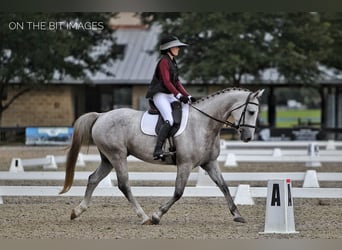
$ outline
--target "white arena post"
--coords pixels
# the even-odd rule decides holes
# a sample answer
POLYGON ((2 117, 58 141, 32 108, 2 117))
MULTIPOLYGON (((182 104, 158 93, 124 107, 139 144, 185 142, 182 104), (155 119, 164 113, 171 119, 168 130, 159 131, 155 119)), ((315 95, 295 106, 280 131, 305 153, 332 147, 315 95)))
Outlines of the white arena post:
POLYGON ((320 186, 318 181, 317 174, 316 170, 307 170, 305 174, 304 180, 303 183, 303 187, 307 187, 306 188, 310 187, 319 188, 320 186))
POLYGON ((253 205, 255 204, 253 199, 251 195, 250 189, 250 185, 240 184, 237 189, 234 200, 234 203, 237 205, 253 205))
POLYGON ((206 171, 204 171, 201 167, 197 167, 199 168, 197 180, 196 187, 209 187, 216 186, 216 185, 211 179, 206 171))
POLYGON ((111 180, 110 175, 109 173, 98 185, 98 187, 114 187, 114 186, 111 180))
POLYGON ((23 163, 22 165, 22 160, 19 158, 13 158, 11 162, 10 169, 9 167, 9 172, 24 172, 23 163))
POLYGON ((46 170, 56 170, 58 169, 55 159, 54 155, 47 155, 46 158, 50 160, 50 163, 48 164, 43 165, 43 169, 46 170))
POLYGON ((224 167, 236 167, 238 166, 235 155, 234 153, 228 153, 224 164, 224 167))
POLYGON ((79 153, 78 156, 76 163, 76 167, 85 167, 86 165, 85 160, 84 162, 84 157, 82 153, 79 153))
POLYGON ((286 234, 297 233, 295 229, 294 213, 293 204, 291 179, 280 179, 278 180, 268 180, 267 192, 266 211, 264 231, 262 234, 266 234, 275 233, 286 234))
POLYGON ((282 156, 282 152, 280 148, 274 148, 272 154, 273 157, 281 157, 282 156))
POLYGON ((313 161, 306 162, 305 166, 308 167, 321 167, 321 162, 317 161, 315 161, 315 157, 316 159, 319 155, 319 146, 315 143, 310 143, 308 146, 308 154, 312 160, 313 161))
POLYGON ((336 150, 335 141, 333 140, 328 140, 326 146, 326 150, 336 150))

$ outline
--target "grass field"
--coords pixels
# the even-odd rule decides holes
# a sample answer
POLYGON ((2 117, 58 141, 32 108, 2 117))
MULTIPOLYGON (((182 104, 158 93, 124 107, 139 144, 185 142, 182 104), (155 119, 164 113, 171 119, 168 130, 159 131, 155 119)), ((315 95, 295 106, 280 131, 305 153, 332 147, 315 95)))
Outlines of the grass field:
MULTIPOLYGON (((297 110, 283 109, 278 109, 276 115, 276 127, 287 128, 291 128, 291 127, 305 124, 306 125, 310 122, 314 124, 319 124, 320 121, 321 111, 320 109, 297 110), (298 124, 300 120, 301 124, 298 124)), ((263 121, 267 121, 267 111, 263 111, 259 114, 263 121)))

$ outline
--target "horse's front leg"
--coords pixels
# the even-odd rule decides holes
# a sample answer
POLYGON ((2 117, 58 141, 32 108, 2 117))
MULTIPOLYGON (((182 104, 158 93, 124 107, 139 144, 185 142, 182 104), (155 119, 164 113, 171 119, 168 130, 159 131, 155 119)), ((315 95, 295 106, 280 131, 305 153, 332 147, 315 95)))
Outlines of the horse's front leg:
POLYGON ((152 216, 152 223, 155 224, 159 224, 161 218, 171 207, 174 203, 182 197, 184 190, 190 174, 192 167, 188 165, 178 165, 177 170, 177 175, 175 185, 175 190, 172 198, 167 202, 161 206, 159 208, 152 216))
POLYGON ((142 224, 151 224, 151 221, 142 208, 139 203, 133 195, 131 189, 129 182, 128 175, 127 160, 124 156, 122 159, 117 159, 112 161, 113 166, 115 167, 117 178, 118 183, 118 187, 120 190, 131 204, 133 207, 138 217, 142 219, 142 224))
POLYGON ((223 193, 227 201, 229 209, 231 213, 234 217, 234 221, 243 223, 247 222, 245 220, 240 214, 230 194, 228 187, 223 178, 218 162, 215 160, 201 166, 203 169, 207 171, 209 176, 213 180, 223 193))

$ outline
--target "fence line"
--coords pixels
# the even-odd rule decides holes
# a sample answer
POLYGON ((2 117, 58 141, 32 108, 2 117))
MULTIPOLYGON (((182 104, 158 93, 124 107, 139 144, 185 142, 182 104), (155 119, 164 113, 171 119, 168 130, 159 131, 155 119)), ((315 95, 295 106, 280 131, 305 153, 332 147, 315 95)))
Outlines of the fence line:
MULTIPOLYGON (((342 141, 334 141, 332 140, 326 141, 256 141, 246 143, 239 141, 230 141, 220 140, 221 151, 217 161, 223 162, 225 167, 236 167, 240 163, 246 162, 253 163, 253 162, 260 163, 295 163, 293 162, 304 163, 309 167, 320 167, 322 162, 327 163, 338 163, 342 162, 342 157, 341 150, 336 150, 337 147, 342 147, 342 141), (324 146, 325 150, 318 150, 324 146), (296 150, 290 149, 288 148, 296 148, 296 150)), ((64 164, 66 161, 66 156, 58 156, 48 155, 44 158, 29 159, 13 158, 11 163, 10 170, 15 172, 24 171, 24 167, 43 166, 44 169, 50 169, 57 170, 57 164, 64 164)), ((100 154, 85 154, 79 153, 76 166, 81 167, 85 166, 87 162, 101 162, 100 154)), ((127 159, 128 162, 142 162, 141 160, 133 156, 129 156, 127 159)))
MULTIPOLYGON (((303 187, 319 187, 319 182, 342 181, 342 173, 330 172, 318 172, 315 170, 308 170, 305 172, 230 172, 222 172, 223 177, 227 182, 234 181, 267 181, 270 179, 285 179, 289 178, 293 181, 303 181, 303 187)), ((65 177, 65 173, 61 171, 55 172, 47 171, 49 172, 40 171, 20 172, 16 173, 12 172, 2 171, 0 174, 0 180, 41 180, 52 181, 50 180, 62 181, 65 177)), ((129 172, 129 177, 130 181, 174 181, 176 178, 176 172, 129 172)), ((212 186, 211 182, 201 182, 203 178, 209 178, 205 172, 200 168, 198 172, 192 172, 189 177, 189 181, 197 181, 196 186, 212 186)), ((76 171, 75 173, 74 180, 88 180, 89 175, 93 172, 87 171, 76 171)), ((117 179, 115 172, 111 172, 109 176, 110 181, 116 181, 117 179)))
POLYGON ((222 140, 220 141, 221 145, 221 149, 235 149, 246 148, 244 149, 250 148, 248 149, 255 148, 283 148, 281 149, 288 148, 300 148, 304 149, 308 147, 309 144, 316 144, 320 149, 333 150, 340 148, 342 148, 342 141, 329 140, 325 141, 251 141, 247 143, 246 143, 239 141, 232 141, 222 140))
MULTIPOLYGON (((0 186, 0 198, 3 196, 49 196, 54 197, 59 196, 63 197, 68 196, 83 196, 85 192, 85 187, 73 186, 67 194, 60 195, 58 194, 63 187, 58 186, 0 186)), ((342 198, 342 188, 293 188, 292 196, 296 198, 342 198)), ((174 192, 174 187, 141 187, 133 186, 131 188, 134 195, 138 197, 171 197, 174 192)), ((183 196, 186 197, 223 197, 222 193, 218 188, 213 186, 214 187, 186 187, 183 196)), ((93 196, 106 196, 123 197, 123 195, 117 187, 97 187, 94 192, 93 196)), ((250 187, 247 184, 250 197, 265 198, 267 194, 267 187, 250 187)), ((232 196, 236 198, 236 194, 241 185, 237 187, 229 187, 232 196)))
MULTIPOLYGON (((342 146, 342 142, 330 141, 300 142, 296 141, 278 142, 256 142, 245 143, 233 141, 221 141, 221 153, 218 160, 226 166, 237 165, 237 162, 304 162, 310 166, 320 166, 321 162, 342 162, 342 156, 340 151, 335 149, 342 146), (319 152, 310 152, 310 148, 314 142, 319 147, 324 147, 327 149, 319 152), (297 148, 298 150, 290 150, 287 148, 297 148)), ((303 188, 293 188, 293 196, 300 198, 342 198, 342 188, 319 188, 319 181, 342 181, 342 173, 318 173, 314 170, 309 170, 305 172, 289 172, 275 173, 269 172, 257 173, 223 173, 225 181, 267 181, 270 179, 278 179, 289 178, 293 181, 303 181, 303 188)), ((13 158, 11 164, 9 172, 0 172, 0 180, 64 180, 64 172, 24 172, 24 167, 33 166, 43 166, 44 169, 57 169, 57 164, 65 163, 67 156, 58 156, 48 155, 44 158, 30 159, 13 158)), ((189 180, 196 181, 196 186, 187 186, 184 194, 185 197, 218 197, 223 196, 221 192, 205 174, 201 170, 197 173, 191 173, 189 180)), ((0 186, 0 205, 2 202, 2 196, 57 196, 62 187, 56 186, 0 186)), ((176 177, 176 172, 154 172, 150 173, 142 172, 131 172, 129 175, 131 181, 174 181, 176 177)), ((132 191, 137 196, 171 196, 174 191, 174 187, 143 187, 133 186, 132 191)), ((94 196, 123 196, 117 187, 112 186, 112 181, 117 179, 115 173, 111 173, 95 191, 94 196)), ((251 187, 248 185, 240 185, 237 187, 229 187, 233 196, 240 193, 248 194, 251 197, 266 197, 267 187, 251 187), (245 192, 238 192, 243 189, 245 192)), ((85 162, 100 162, 100 156, 91 154, 87 155, 83 154, 79 154, 76 166, 80 167, 85 166, 85 162)), ((80 187, 74 186, 65 196, 83 196, 86 187, 80 187)), ((75 180, 87 180, 91 172, 75 172, 75 180)), ((142 161, 132 156, 128 156, 128 162, 140 162, 142 161)))
MULTIPOLYGON (((342 198, 342 188, 319 188, 319 181, 342 181, 342 173, 318 173, 314 170, 309 170, 305 172, 287 172, 273 173, 269 172, 261 173, 223 173, 225 181, 267 181, 270 179, 290 179, 293 181, 303 181, 303 187, 294 189, 293 197, 304 198, 342 198)), ((197 173, 190 173, 189 181, 196 181, 196 186, 187 186, 184 195, 186 197, 218 197, 223 196, 221 192, 209 178, 202 169, 197 173)), ((62 187, 56 186, 0 186, 0 205, 3 201, 2 196, 57 196, 62 187)), ((64 180, 65 172, 20 172, 16 173, 10 172, 0 172, 0 180, 64 180)), ((238 187, 229 187, 237 203, 243 205, 250 205, 254 204, 252 197, 266 197, 267 187, 251 187, 248 185, 238 185, 238 187)), ((176 172, 129 172, 129 178, 133 181, 174 181, 176 177, 176 172)), ((158 197, 165 196, 172 196, 175 187, 146 187, 132 186, 133 193, 137 196, 154 196, 158 197)), ((117 187, 112 185, 112 180, 116 180, 116 173, 111 173, 108 178, 103 180, 95 191, 94 196, 123 196, 117 187)), ((74 186, 65 196, 82 196, 85 191, 85 187, 74 186)), ((91 172, 75 172, 75 180, 87 180, 91 172)))
MULTIPOLYGON (((218 162, 223 162, 225 167, 236 167, 240 163, 248 162, 251 163, 304 163, 309 167, 317 167, 321 166, 321 163, 338 163, 342 162, 342 156, 341 151, 336 150, 330 151, 322 151, 308 155, 308 151, 302 151, 298 150, 296 151, 282 150, 278 148, 271 150, 250 150, 248 151, 244 150, 240 152, 237 150, 222 150, 218 158, 218 162)), ((57 164, 64 164, 66 161, 66 156, 58 156, 48 155, 44 158, 27 159, 15 158, 12 159, 9 171, 16 172, 24 171, 25 167, 39 166, 43 166, 44 169, 57 170, 57 164)), ((96 154, 84 154, 80 153, 77 160, 76 167, 84 167, 87 162, 100 162, 100 155, 96 154)), ((133 156, 129 156, 127 159, 128 162, 143 162, 143 161, 133 156)))

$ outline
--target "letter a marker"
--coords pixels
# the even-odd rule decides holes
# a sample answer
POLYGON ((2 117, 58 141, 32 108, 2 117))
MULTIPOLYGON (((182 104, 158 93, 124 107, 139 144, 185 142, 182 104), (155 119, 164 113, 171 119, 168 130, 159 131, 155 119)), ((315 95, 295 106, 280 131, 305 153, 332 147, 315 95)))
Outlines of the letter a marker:
POLYGON ((294 215, 292 193, 292 187, 290 179, 280 179, 276 180, 270 180, 269 179, 267 189, 266 210, 264 232, 261 232, 261 234, 279 233, 284 234, 299 233, 295 229, 294 215))

